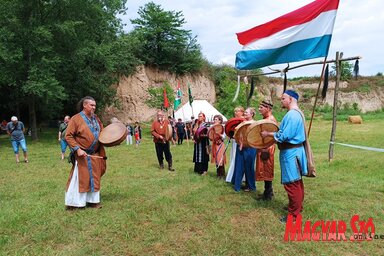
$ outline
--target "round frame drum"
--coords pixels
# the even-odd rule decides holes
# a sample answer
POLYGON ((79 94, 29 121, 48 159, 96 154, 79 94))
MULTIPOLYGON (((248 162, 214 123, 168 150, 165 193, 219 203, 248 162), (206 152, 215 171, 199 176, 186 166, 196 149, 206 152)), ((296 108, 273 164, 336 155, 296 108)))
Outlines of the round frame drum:
POLYGON ((167 128, 166 131, 165 137, 166 141, 171 141, 173 136, 173 128, 171 124, 168 124, 166 128, 167 128))
POLYGON ((277 124, 269 120, 259 120, 252 124, 247 128, 246 135, 246 139, 249 146, 253 147, 258 149, 267 148, 274 144, 275 142, 274 138, 269 136, 264 138, 262 138, 260 134, 262 132, 260 131, 276 132, 280 129, 279 128, 277 124))
POLYGON ((235 129, 234 137, 237 143, 240 144, 240 141, 242 141, 244 147, 249 147, 246 135, 247 128, 252 124, 256 122, 253 120, 249 120, 251 121, 244 121, 238 125, 235 129))
POLYGON ((239 124, 245 120, 244 118, 232 118, 226 122, 225 127, 225 132, 228 137, 232 138, 234 137, 235 129, 239 124))
POLYGON ((125 140, 128 133, 126 126, 122 123, 112 123, 104 128, 100 133, 99 138, 99 142, 105 146, 108 147, 116 146, 120 144, 125 140))
POLYGON ((214 141, 219 137, 217 136, 218 134, 221 138, 221 134, 222 136, 224 132, 224 128, 223 125, 219 124, 215 124, 210 127, 208 131, 208 136, 209 140, 214 141))

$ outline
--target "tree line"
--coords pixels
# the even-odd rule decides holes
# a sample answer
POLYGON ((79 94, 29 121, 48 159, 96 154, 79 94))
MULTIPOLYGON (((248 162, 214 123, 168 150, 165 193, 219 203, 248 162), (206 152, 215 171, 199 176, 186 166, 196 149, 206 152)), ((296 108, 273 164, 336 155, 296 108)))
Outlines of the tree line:
POLYGON ((0 110, 1 119, 9 119, 11 115, 16 115, 31 127, 32 139, 37 139, 37 127, 39 123, 49 120, 61 119, 63 115, 76 113, 75 106, 79 99, 86 95, 95 97, 99 110, 116 101, 116 91, 111 85, 119 81, 120 75, 129 75, 134 73, 138 65, 154 66, 162 70, 167 70, 177 74, 197 73, 208 63, 202 55, 200 46, 190 30, 182 29, 185 22, 182 12, 166 11, 151 1, 138 9, 139 18, 131 19, 134 29, 124 33, 122 21, 117 15, 126 13, 125 0, 0 0, 1 7, 0 14, 0 95, 1 99, 0 110))

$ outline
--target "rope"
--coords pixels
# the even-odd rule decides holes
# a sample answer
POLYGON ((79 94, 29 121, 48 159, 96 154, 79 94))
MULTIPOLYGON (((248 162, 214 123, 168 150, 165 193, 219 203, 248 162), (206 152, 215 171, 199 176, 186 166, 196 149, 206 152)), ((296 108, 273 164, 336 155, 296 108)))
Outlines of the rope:
POLYGON ((380 148, 376 148, 363 146, 354 145, 342 143, 332 142, 329 143, 332 144, 336 144, 348 147, 356 148, 366 150, 378 152, 384 152, 384 149, 380 148))

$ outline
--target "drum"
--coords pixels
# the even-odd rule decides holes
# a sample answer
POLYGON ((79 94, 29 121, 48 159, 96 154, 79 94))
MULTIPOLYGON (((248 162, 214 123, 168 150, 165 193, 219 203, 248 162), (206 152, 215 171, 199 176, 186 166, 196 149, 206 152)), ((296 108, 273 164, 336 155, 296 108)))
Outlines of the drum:
POLYGON ((168 124, 166 128, 165 140, 167 141, 171 141, 173 136, 173 128, 171 124, 168 124))
POLYGON ((108 147, 116 146, 118 145, 125 140, 128 133, 126 126, 122 123, 112 123, 104 128, 100 133, 99 138, 99 142, 105 146, 108 147))
POLYGON ((225 132, 228 137, 233 138, 235 130, 235 129, 239 124, 245 120, 244 118, 232 118, 226 122, 225 127, 225 132))
POLYGON ((275 141, 273 137, 269 137, 262 138, 260 133, 262 132, 260 131, 276 132, 280 129, 279 128, 277 124, 269 120, 263 119, 264 120, 259 120, 252 124, 247 128, 246 135, 246 139, 249 146, 253 147, 258 149, 267 148, 275 143, 275 141))
POLYGON ((216 125, 212 125, 208 130, 208 136, 209 140, 214 141, 218 138, 221 138, 224 132, 224 128, 223 125, 219 124, 214 124, 216 125))
POLYGON ((247 128, 252 124, 256 122, 253 120, 249 120, 251 121, 244 121, 238 125, 235 129, 234 137, 237 143, 240 144, 240 142, 242 142, 244 147, 249 147, 246 137, 246 134, 247 128))
POLYGON ((207 135, 208 131, 208 124, 206 123, 202 123, 198 128, 195 133, 194 135, 194 139, 197 143, 198 142, 202 139, 202 135, 207 135))

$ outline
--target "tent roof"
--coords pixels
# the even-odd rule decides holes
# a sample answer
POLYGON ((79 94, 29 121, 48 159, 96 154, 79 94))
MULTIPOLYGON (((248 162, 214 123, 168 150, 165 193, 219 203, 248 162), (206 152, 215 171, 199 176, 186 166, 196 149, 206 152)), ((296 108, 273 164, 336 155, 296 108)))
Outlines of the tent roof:
POLYGON ((207 101, 205 100, 195 100, 192 102, 193 112, 189 102, 186 103, 180 108, 175 112, 175 119, 181 118, 184 122, 192 121, 191 120, 192 113, 196 119, 198 115, 202 111, 205 115, 207 120, 205 121, 213 121, 213 116, 218 114, 223 116, 223 122, 227 121, 227 118, 222 114, 207 101))

